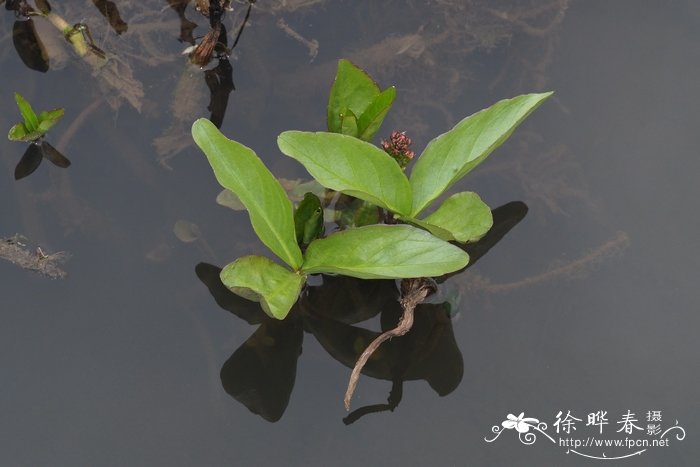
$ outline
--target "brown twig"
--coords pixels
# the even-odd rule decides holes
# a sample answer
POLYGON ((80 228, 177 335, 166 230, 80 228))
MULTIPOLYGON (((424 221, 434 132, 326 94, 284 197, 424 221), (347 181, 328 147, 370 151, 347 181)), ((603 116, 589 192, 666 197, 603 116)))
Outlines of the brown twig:
POLYGON ((310 58, 310 62, 313 62, 318 53, 319 46, 319 42, 315 39, 309 40, 304 37, 297 32, 289 26, 283 18, 280 18, 277 23, 277 27, 281 29, 288 35, 302 44, 308 48, 310 58))
POLYGON ((486 8, 485 11, 500 19, 519 26, 526 34, 537 37, 543 37, 548 34, 563 21, 567 9, 569 5, 568 0, 559 0, 554 2, 551 6, 557 9, 556 13, 552 20, 546 26, 539 28, 531 25, 519 18, 507 12, 486 8))
POLYGON ((615 236, 589 253, 576 259, 538 274, 530 276, 520 280, 506 283, 492 283, 488 280, 477 275, 471 278, 471 284, 467 287, 475 290, 493 294, 497 293, 507 293, 518 289, 543 283, 550 280, 571 277, 580 277, 590 268, 596 264, 601 262, 608 257, 626 249, 632 243, 629 236, 626 232, 618 231, 615 236))
POLYGON ((423 301, 428 295, 436 290, 436 284, 432 279, 428 278, 402 279, 401 286, 402 296, 400 300, 400 304, 403 310, 403 314, 396 328, 386 331, 371 342, 361 355, 356 363, 351 375, 346 392, 344 400, 344 404, 347 411, 350 411, 350 402, 358 383, 361 372, 368 360, 381 344, 390 338, 403 336, 410 330, 413 324, 415 307, 423 301))

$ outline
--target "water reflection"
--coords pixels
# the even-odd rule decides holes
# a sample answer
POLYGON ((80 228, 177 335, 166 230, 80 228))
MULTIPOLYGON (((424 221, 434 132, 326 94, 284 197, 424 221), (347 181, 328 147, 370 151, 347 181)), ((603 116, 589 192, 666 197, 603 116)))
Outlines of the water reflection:
MULTIPOLYGON (((365 414, 396 409, 402 398, 404 381, 425 380, 438 395, 444 396, 452 392, 461 382, 463 374, 463 360, 454 337, 450 316, 450 306, 447 302, 438 304, 422 304, 417 306, 414 312, 414 324, 409 333, 402 337, 387 341, 376 351, 365 366, 362 373, 373 378, 391 381, 392 387, 386 404, 371 405, 354 410, 344 421, 350 424, 365 414)), ((374 309, 380 314, 381 332, 375 332, 317 313, 329 309, 321 303, 306 315, 305 325, 333 358, 349 368, 353 368, 361 352, 382 333, 396 327, 402 314, 393 280, 389 281, 383 297, 387 301, 383 307, 374 309)), ((354 280, 351 287, 341 278, 333 278, 342 280, 333 282, 328 292, 338 292, 343 288, 351 288, 367 297, 361 281, 354 280)))
POLYGON ((42 140, 38 140, 30 143, 15 169, 14 176, 15 180, 21 179, 31 174, 37 169, 44 158, 48 160, 58 167, 65 168, 69 167, 71 163, 66 157, 50 144, 46 141, 42 140))
POLYGON ((33 20, 29 19, 19 19, 14 22, 12 34, 14 47, 18 55, 24 64, 29 68, 43 73, 49 71, 49 56, 44 45, 38 35, 33 20))
POLYGON ((207 107, 210 113, 209 119, 219 129, 223 123, 228 105, 230 93, 235 90, 233 78, 233 68, 229 60, 229 56, 238 43, 250 17, 252 2, 249 2, 245 15, 237 31, 233 44, 229 49, 227 30, 220 17, 212 19, 215 23, 215 27, 211 29, 197 45, 192 35, 192 23, 184 16, 188 2, 170 2, 170 6, 178 13, 181 23, 180 41, 193 44, 188 48, 191 65, 184 68, 173 94, 171 108, 174 118, 169 127, 153 141, 158 157, 158 161, 165 167, 170 169, 169 160, 193 145, 189 133, 189 126, 200 115, 199 108, 206 99, 202 78, 209 92, 209 103, 207 107), (213 58, 218 65, 203 71, 203 67, 207 66, 213 58))
MULTIPOLYGON (((297 360, 302 351, 303 331, 310 332, 334 359, 348 368, 353 368, 359 356, 372 341, 385 331, 396 327, 402 314, 396 282, 389 280, 364 280, 341 276, 323 276, 323 285, 309 286, 283 322, 267 316, 257 302, 247 300, 229 291, 219 279, 220 267, 200 262, 195 269, 197 276, 207 287, 218 305, 248 323, 260 326, 231 356, 222 367, 220 374, 222 385, 226 392, 254 413, 271 422, 277 422, 286 410, 295 381, 297 360), (380 333, 356 325, 379 315, 381 326, 380 333)), ((414 325, 406 336, 385 342, 373 355, 362 371, 363 375, 392 382, 392 387, 386 404, 375 404, 357 409, 343 420, 347 425, 367 414, 394 410, 402 400, 404 381, 425 380, 438 395, 445 396, 457 388, 464 376, 463 359, 453 334, 450 303, 444 302, 439 304, 425 303, 416 306, 414 325)), ((494 226, 488 234, 478 242, 465 246, 473 260, 460 273, 472 265, 485 254, 525 217, 528 208, 523 202, 512 202, 493 210, 494 226)))
POLYGON ((191 21, 185 16, 185 12, 190 1, 191 0, 168 0, 169 6, 177 13, 180 20, 180 30, 179 41, 195 45, 195 40, 192 33, 197 26, 197 24, 191 21))
POLYGON ((210 120, 217 128, 221 128, 226 111, 230 94, 235 88, 232 75, 233 71, 232 67, 227 57, 223 56, 218 59, 218 66, 204 72, 205 81, 210 92, 210 98, 208 108, 210 112, 210 120))
POLYGON ((112 28, 118 35, 122 34, 128 30, 128 24, 122 20, 119 10, 114 2, 106 0, 93 0, 93 3, 104 17, 105 17, 112 28))
POLYGON ((252 412, 271 422, 277 422, 285 412, 295 381, 297 360, 302 348, 303 334, 300 315, 298 307, 292 310, 286 320, 280 321, 268 317, 258 303, 249 301, 229 291, 221 282, 219 275, 222 269, 209 264, 201 263, 196 266, 196 274, 207 287, 219 306, 247 322, 260 325, 250 338, 234 352, 222 367, 220 374, 222 384, 226 392, 244 405, 252 412))

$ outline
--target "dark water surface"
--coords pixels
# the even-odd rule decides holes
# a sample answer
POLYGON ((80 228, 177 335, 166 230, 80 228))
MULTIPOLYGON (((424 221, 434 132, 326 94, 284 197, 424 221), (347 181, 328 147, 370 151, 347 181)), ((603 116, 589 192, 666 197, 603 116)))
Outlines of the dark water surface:
MULTIPOLYGON (((165 1, 115 2, 129 30, 117 37, 90 1, 53 6, 68 22, 86 21, 98 46, 123 58, 145 90, 136 107, 100 85, 100 79, 66 47, 55 28, 36 20, 41 36, 64 50, 65 59, 53 55, 47 74, 27 69, 12 45, 13 14, 3 10, 0 22, 0 130, 18 121, 12 93, 21 92, 39 111, 64 105, 67 114, 48 137, 74 164, 65 170, 44 161, 34 174, 15 183, 12 173, 25 148, 0 139, 0 238, 23 234, 31 248, 71 252, 66 279, 53 280, 0 261, 0 464, 5 465, 594 465, 598 464, 697 466, 700 369, 698 265, 700 261, 699 148, 700 10, 695 1, 428 2, 258 1, 231 61, 236 90, 231 93, 222 131, 256 150, 277 176, 292 179, 305 177, 303 169, 276 149, 275 137, 286 129, 323 130, 327 95, 338 58, 350 57, 384 86, 396 84, 399 97, 380 134, 408 129, 418 150, 463 117, 508 96, 551 89, 557 92, 482 166, 453 189, 477 191, 492 208, 516 201, 527 204, 528 214, 471 269, 448 280, 421 311, 416 331, 391 343, 359 386, 352 408, 386 404, 395 378, 393 397, 402 397, 394 411, 369 414, 346 426, 342 399, 363 328, 375 331, 396 321, 394 286, 386 283, 356 289, 344 283, 315 288, 307 306, 282 325, 261 318, 259 309, 215 292, 223 310, 202 281, 228 262, 243 254, 268 254, 255 237, 245 214, 215 204, 220 190, 203 155, 189 143, 189 124, 207 113, 209 94, 202 72, 185 64, 178 17, 165 1), (687 433, 682 442, 670 431, 668 447, 653 447, 624 462, 587 459, 539 435, 533 446, 521 444, 515 430, 506 430, 492 444, 485 441, 509 414, 539 418, 553 437, 559 410, 581 419, 571 437, 625 439, 617 422, 630 410, 643 429, 626 437, 647 440, 647 412, 661 410, 663 431, 677 423, 687 433), (179 219, 196 224, 200 238, 187 244, 172 232, 179 219), (604 433, 585 425, 589 412, 608 411, 604 433), (320 47, 312 62, 309 47, 285 32, 280 21, 320 47)), ((576 451, 601 457, 625 456, 645 448, 581 448, 576 451)), ((235 1, 236 11, 225 18, 230 42, 246 8, 235 1)), ((186 15, 199 25, 194 36, 205 34, 207 21, 189 7, 186 15)), ((518 220, 524 205, 512 203, 505 218, 518 220)))

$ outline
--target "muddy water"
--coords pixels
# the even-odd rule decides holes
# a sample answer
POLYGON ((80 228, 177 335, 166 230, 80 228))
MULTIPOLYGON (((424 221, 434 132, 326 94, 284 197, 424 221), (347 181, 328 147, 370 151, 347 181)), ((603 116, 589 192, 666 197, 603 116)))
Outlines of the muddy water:
MULTIPOLYGON (((640 453, 633 465, 696 465, 698 422, 698 265, 697 152, 700 11, 693 2, 481 2, 382 2, 311 1, 259 2, 230 60, 235 90, 230 92, 221 130, 256 150, 277 175, 289 179, 304 178, 304 170, 276 150, 275 135, 286 129, 323 129, 327 94, 337 58, 350 57, 386 86, 396 84, 399 98, 381 133, 407 129, 419 150, 462 117, 503 98, 530 91, 556 90, 556 94, 512 138, 454 190, 476 190, 499 214, 501 230, 475 266, 441 284, 439 293, 418 311, 415 330, 388 346, 361 381, 348 419, 341 401, 357 348, 397 320, 393 283, 318 282, 286 323, 271 322, 256 307, 226 294, 215 280, 217 268, 243 254, 266 254, 242 214, 216 204, 219 189, 204 158, 189 142, 188 128, 193 119, 209 115, 209 90, 202 71, 190 68, 180 54, 187 27, 167 2, 114 2, 128 28, 118 35, 92 2, 53 9, 71 23, 88 23, 96 44, 142 85, 143 95, 104 83, 92 65, 77 57, 50 24, 35 23, 51 53, 48 73, 27 69, 12 46, 13 15, 4 11, 0 21, 1 128, 9 129, 18 117, 12 95, 18 90, 39 110, 64 106, 67 114, 48 137, 73 163, 67 170, 44 161, 33 175, 16 182, 11 175, 24 150, 21 144, 0 140, 0 238, 24 235, 33 251, 70 252, 66 278, 53 280, 6 261, 0 262, 0 460, 7 465, 582 465, 602 462, 569 452, 540 435, 532 446, 522 444, 513 429, 487 444, 508 414, 538 418, 553 437, 559 410, 581 419, 574 434, 584 439, 598 431, 585 426, 589 412, 608 411, 607 437, 620 439, 621 416, 631 410, 646 431, 648 411, 661 411, 664 430, 678 422, 688 437, 640 453), (187 235, 175 235, 174 225, 195 225, 187 235)), ((246 8, 237 2, 226 20, 230 42, 246 8)), ((203 37, 209 22, 188 7, 183 15, 198 26, 192 36, 203 37)), ((628 455, 644 449, 605 449, 607 457, 628 455)), ((576 451, 599 457, 602 451, 590 448, 576 451)), ((638 429, 629 437, 652 438, 638 429)))

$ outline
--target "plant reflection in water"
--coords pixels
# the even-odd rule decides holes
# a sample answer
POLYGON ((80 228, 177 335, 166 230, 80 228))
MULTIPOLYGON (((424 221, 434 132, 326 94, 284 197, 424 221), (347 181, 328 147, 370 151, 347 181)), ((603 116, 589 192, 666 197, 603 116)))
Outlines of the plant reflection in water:
MULTIPOLYGON (((223 365, 220 375, 224 390, 254 413, 271 422, 280 420, 288 404, 295 381, 297 360, 302 351, 303 331, 310 332, 333 358, 347 367, 352 369, 363 350, 382 332, 395 327, 402 314, 395 280, 363 280, 342 276, 323 276, 323 285, 308 287, 285 320, 281 321, 269 318, 257 302, 248 301, 228 290, 219 279, 221 268, 201 262, 196 268, 196 274, 205 285, 219 306, 252 325, 259 325, 255 332, 231 356, 223 365), (372 331, 356 325, 380 314, 381 332, 372 331)), ((365 366, 362 373, 373 378, 391 381, 392 387, 386 404, 373 404, 355 410, 344 419, 344 423, 349 424, 370 413, 394 410, 402 400, 404 381, 424 380, 442 397, 457 389, 463 377, 463 360, 453 333, 450 306, 447 302, 438 304, 422 303, 415 308, 415 323, 407 335, 384 343, 365 366)), ((494 226, 480 241, 464 246, 472 260, 467 268, 471 266, 526 216, 527 208, 523 202, 512 202, 493 210, 494 226)))

